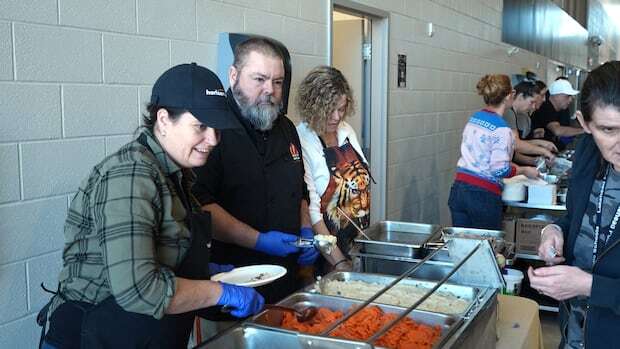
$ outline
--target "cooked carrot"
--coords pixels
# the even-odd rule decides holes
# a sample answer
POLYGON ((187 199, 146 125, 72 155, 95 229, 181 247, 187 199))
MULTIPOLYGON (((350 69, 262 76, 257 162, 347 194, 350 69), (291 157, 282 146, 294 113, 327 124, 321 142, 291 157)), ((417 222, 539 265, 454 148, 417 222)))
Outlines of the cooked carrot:
MULTIPOLYGON (((403 318, 376 341, 376 345, 388 348, 398 349, 421 348, 431 348, 441 335, 441 327, 418 323, 409 318, 403 318)), ((386 314, 379 307, 373 306, 365 308, 331 332, 330 336, 356 340, 365 340, 369 338, 386 324, 396 318, 397 314, 386 314)), ((339 311, 333 311, 321 306, 314 318, 302 323, 298 322, 294 315, 289 313, 284 313, 281 327, 306 333, 315 334, 321 333, 332 323, 344 315, 339 311)))

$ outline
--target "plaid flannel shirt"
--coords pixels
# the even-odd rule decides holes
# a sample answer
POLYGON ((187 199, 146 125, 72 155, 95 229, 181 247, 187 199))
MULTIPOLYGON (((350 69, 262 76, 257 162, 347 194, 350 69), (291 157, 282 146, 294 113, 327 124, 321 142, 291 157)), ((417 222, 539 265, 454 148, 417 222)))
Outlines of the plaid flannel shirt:
MULTIPOLYGON (((194 177, 190 170, 183 170, 165 153, 151 132, 145 129, 141 132, 152 152, 136 140, 130 142, 95 166, 87 179, 82 182, 70 205, 64 231, 66 241, 63 253, 63 266, 59 278, 59 290, 67 299, 96 304, 113 295, 117 303, 127 311, 150 315, 158 319, 162 317, 175 291, 175 275, 173 271, 181 262, 190 245, 190 232, 185 222, 186 211, 172 181, 177 181, 188 194, 194 177)), ((64 301, 60 297, 55 297, 49 315, 64 301)), ((199 207, 195 200, 191 200, 192 210, 199 207)))

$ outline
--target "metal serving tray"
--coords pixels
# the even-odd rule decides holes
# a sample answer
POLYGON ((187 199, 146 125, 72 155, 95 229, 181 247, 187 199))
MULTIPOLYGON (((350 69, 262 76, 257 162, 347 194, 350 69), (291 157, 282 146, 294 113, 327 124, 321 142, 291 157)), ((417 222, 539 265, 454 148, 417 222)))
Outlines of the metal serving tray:
POLYGON ((420 258, 424 244, 439 238, 442 228, 438 225, 389 221, 383 221, 374 224, 364 231, 369 236, 371 240, 360 238, 355 239, 355 242, 360 245, 361 252, 382 255, 398 256, 412 258, 420 258))
MULTIPOLYGON (((363 303, 362 301, 339 297, 301 292, 291 295, 277 304, 298 309, 309 306, 322 307, 326 307, 332 310, 341 311, 346 314, 353 307, 363 303)), ((418 310, 414 310, 407 316, 417 322, 433 326, 440 326, 442 333, 440 338, 434 347, 441 347, 442 343, 448 339, 451 333, 457 329, 463 321, 462 317, 418 310)), ((282 320, 282 311, 270 309, 268 309, 251 318, 248 323, 260 326, 265 326, 271 328, 279 328, 282 320)), ((387 313, 402 313, 404 308, 375 303, 371 303, 371 306, 377 306, 387 313)), ((298 332, 279 329, 282 331, 296 333, 298 332)))
MULTIPOLYGON (((442 229, 442 240, 445 240, 446 236, 448 237, 452 236, 471 237, 475 238, 480 237, 490 240, 494 251, 497 253, 504 253, 507 247, 504 240, 505 232, 500 230, 494 230, 480 229, 456 227, 446 227, 442 229)), ((451 259, 445 246, 444 249, 437 254, 435 260, 450 261, 451 259)), ((427 253, 430 253, 432 250, 437 248, 435 243, 427 244, 427 253)), ((506 253, 504 257, 508 257, 506 253)))
POLYGON ((442 228, 443 234, 454 235, 470 235, 477 236, 499 240, 503 240, 505 236, 505 232, 500 230, 475 229, 473 228, 451 227, 446 227, 442 228))
POLYGON ((300 349, 304 348, 300 343, 295 333, 257 327, 253 326, 244 325, 234 327, 197 346, 196 348, 213 349, 261 349, 265 348, 274 349, 300 349))
MULTIPOLYGON (((497 253, 501 253, 508 260, 513 260, 515 253, 515 242, 506 242, 502 240, 496 240, 492 242, 494 251, 497 253)), ((451 262, 452 260, 449 254, 448 248, 449 247, 445 246, 433 257, 433 261, 451 262)), ((427 254, 431 253, 438 248, 442 243, 431 243, 426 245, 425 249, 427 254)))
MULTIPOLYGON (((372 273, 392 275, 400 275, 416 264, 420 262, 421 258, 413 258, 363 253, 360 252, 360 246, 356 244, 349 253, 353 258, 353 271, 364 273, 372 273)), ((436 260, 437 255, 433 259, 425 263, 410 276, 416 279, 423 280, 438 281, 448 274, 454 265, 448 257, 446 260, 436 260)), ((453 283, 455 279, 454 275, 447 281, 453 283)))
MULTIPOLYGON (((345 282, 354 281, 360 281, 368 283, 383 285, 385 286, 393 282, 396 277, 382 274, 361 273, 353 272, 332 272, 322 277, 315 286, 309 286, 316 292, 323 294, 327 283, 331 281, 341 281, 345 282)), ((467 313, 471 308, 480 290, 473 287, 450 284, 444 284, 435 292, 447 293, 464 300, 468 303, 467 308, 461 313, 453 313, 457 315, 467 313)), ((436 283, 434 282, 410 278, 405 278, 396 285, 402 285, 418 287, 428 290, 434 287, 436 283)))
POLYGON ((267 348, 272 349, 374 349, 371 346, 362 342, 330 337, 321 337, 317 336, 300 334, 296 332, 270 328, 245 323, 234 327, 197 346, 198 349, 263 349, 267 348))
MULTIPOLYGON (((442 241, 444 241, 446 236, 482 237, 491 241, 494 251, 498 253, 503 252, 506 247, 506 244, 504 240, 505 232, 500 230, 493 230, 457 227, 444 227, 442 230, 442 241)), ((435 260, 444 261, 451 261, 447 247, 444 247, 439 253, 435 255, 435 260)), ((426 252, 429 253, 438 248, 441 243, 432 242, 426 245, 426 252)))
POLYGON ((263 349, 267 348, 272 349, 371 349, 378 348, 362 342, 331 337, 324 337, 300 334, 296 332, 269 328, 259 325, 254 325, 245 323, 232 328, 197 346, 198 349, 263 349))

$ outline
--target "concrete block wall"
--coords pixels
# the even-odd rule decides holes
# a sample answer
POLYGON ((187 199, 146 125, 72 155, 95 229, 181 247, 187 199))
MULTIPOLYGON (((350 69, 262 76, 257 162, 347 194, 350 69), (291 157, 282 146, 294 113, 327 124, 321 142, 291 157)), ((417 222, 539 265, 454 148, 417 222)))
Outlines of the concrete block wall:
POLYGON ((390 69, 388 125, 387 219, 433 223, 451 224, 447 201, 458 157, 463 126, 473 111, 483 107, 482 98, 476 95, 475 86, 482 75, 489 73, 522 73, 524 68, 534 71, 544 78, 545 58, 523 50, 516 55, 509 57, 506 51, 511 47, 501 42, 502 0, 439 0, 393 1, 367 0, 362 2, 370 6, 378 7, 385 5, 390 12, 390 69), (396 88, 397 54, 407 54, 407 88, 396 88), (434 34, 429 37, 427 31, 429 22, 433 24, 434 34))
MULTIPOLYGON (((153 82, 169 66, 193 60, 214 70, 217 66, 216 46, 219 32, 249 32, 271 36, 283 42, 291 50, 293 70, 292 96, 304 75, 313 67, 327 62, 327 0, 109 0, 0 0, 0 193, 0 348, 33 348, 38 342, 38 329, 34 321, 36 313, 49 297, 38 286, 42 281, 53 289, 61 265, 62 231, 69 200, 92 166, 131 139, 153 82)), ((481 106, 480 98, 475 95, 474 84, 486 72, 519 72, 523 66, 533 69, 541 58, 525 52, 513 57, 506 56, 507 46, 500 43, 501 0, 359 0, 357 2, 390 12, 390 44, 388 143, 388 178, 376 178, 388 184, 388 218, 426 222, 447 222, 446 209, 447 193, 456 161, 462 126, 471 112, 481 106), (396 88, 396 54, 408 54, 407 89, 396 88), (424 36, 427 22, 435 23, 435 36, 424 36)), ((289 114, 295 119, 296 113, 292 99, 289 114)))
POLYGON ((251 32, 271 36, 285 43, 291 51, 296 85, 302 75, 316 65, 326 63, 327 1, 273 0, 181 0, 177 1, 131 0, 96 1, 92 0, 0 0, 0 200, 0 348, 35 348, 38 343, 38 329, 34 316, 50 297, 39 288, 41 281, 54 290, 62 263, 63 227, 69 202, 80 182, 95 164, 131 139, 155 79, 167 68, 180 63, 194 61, 215 70, 217 66, 217 41, 219 32, 251 32))

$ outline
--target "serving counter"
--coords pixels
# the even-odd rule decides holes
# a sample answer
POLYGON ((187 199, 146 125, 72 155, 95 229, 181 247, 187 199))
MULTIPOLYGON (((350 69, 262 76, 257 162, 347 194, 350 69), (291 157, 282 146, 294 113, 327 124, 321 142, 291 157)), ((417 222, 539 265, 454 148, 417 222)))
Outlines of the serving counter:
MULTIPOLYGON (((497 307, 491 307, 482 315, 478 321, 471 325, 471 330, 460 334, 459 343, 454 343, 453 347, 463 348, 467 347, 467 342, 472 343, 471 348, 484 347, 494 347, 498 349, 543 349, 543 344, 540 320, 538 314, 537 303, 523 297, 503 295, 497 295, 497 307), (480 336, 475 341, 473 336, 480 336), (492 321, 486 321, 484 317, 492 321)), ((299 337, 293 333, 262 327, 258 327, 248 324, 244 324, 232 328, 222 333, 210 341, 197 347, 207 349, 218 348, 233 349, 237 348, 258 349, 264 348, 275 349, 283 349, 308 348, 301 342, 304 337, 299 337)), ((333 345, 334 349, 339 348, 333 345)))
POLYGON ((290 327, 291 317, 281 310, 268 309, 213 338, 199 347, 212 349, 261 348, 277 349, 316 348, 334 349, 383 347, 381 343, 390 343, 386 335, 396 333, 404 320, 439 330, 440 335, 424 346, 430 348, 494 348, 505 343, 506 347, 526 347, 532 340, 520 336, 531 336, 533 332, 525 329, 532 327, 540 329, 540 323, 534 323, 537 318, 537 307, 531 315, 527 307, 519 305, 519 297, 497 297, 504 283, 495 259, 494 249, 501 245, 501 231, 468 231, 450 228, 439 231, 439 227, 414 223, 394 222, 382 222, 366 230, 371 240, 359 240, 352 251, 355 272, 333 272, 320 279, 316 283, 284 299, 277 304, 300 309, 310 306, 325 310, 328 314, 338 314, 327 323, 314 323, 290 327), (351 337, 336 329, 360 325, 355 316, 372 307, 389 319, 375 327, 368 336, 351 337), (455 297, 454 301, 462 306, 432 307, 450 302, 435 297, 455 297), (346 287, 355 291, 354 283, 370 289, 363 292, 346 293, 346 287), (330 282, 344 288, 329 289, 330 282), (519 323, 519 327, 509 327, 511 323, 519 323), (513 307, 519 308, 520 312, 512 311, 513 307))
POLYGON ((504 201, 504 206, 525 209, 543 210, 560 211, 566 211, 566 207, 565 204, 547 205, 541 204, 537 204, 525 202, 504 201))

